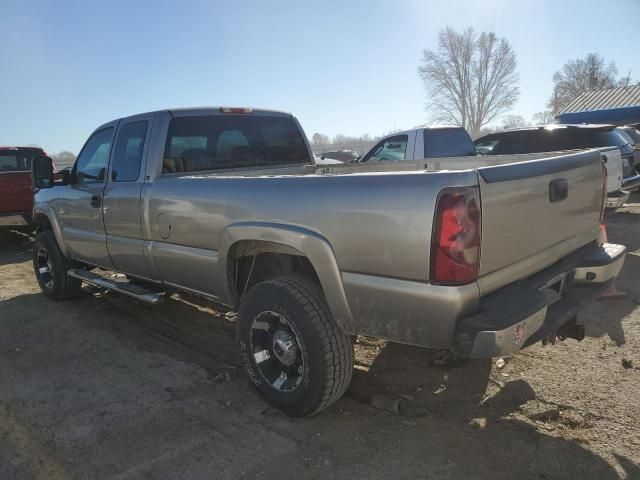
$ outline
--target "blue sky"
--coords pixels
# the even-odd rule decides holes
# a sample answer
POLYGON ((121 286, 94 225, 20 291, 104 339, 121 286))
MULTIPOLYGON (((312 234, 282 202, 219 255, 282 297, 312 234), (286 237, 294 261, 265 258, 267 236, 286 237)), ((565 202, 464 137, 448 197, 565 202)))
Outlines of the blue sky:
POLYGON ((595 52, 616 63, 620 72, 640 79, 640 51, 637 46, 640 0, 523 1, 499 0, 471 1, 452 0, 406 1, 181 1, 59 1, 2 0, 2 38, 0 45, 0 145, 39 144, 52 154, 65 149, 77 152, 90 132, 98 125, 114 118, 161 108, 209 105, 238 105, 288 110, 298 117, 309 137, 314 133, 359 135, 365 132, 375 135, 394 129, 409 128, 427 121, 423 88, 416 73, 423 48, 435 48, 439 29, 449 25, 459 30, 471 25, 479 31, 491 30, 510 41, 517 55, 522 96, 512 112, 528 118, 544 108, 551 91, 551 76, 568 59, 595 52))

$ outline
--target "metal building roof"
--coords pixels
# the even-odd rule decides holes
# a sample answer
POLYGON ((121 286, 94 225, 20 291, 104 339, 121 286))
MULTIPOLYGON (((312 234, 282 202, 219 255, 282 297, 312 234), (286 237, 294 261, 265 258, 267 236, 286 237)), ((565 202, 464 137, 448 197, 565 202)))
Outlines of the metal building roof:
POLYGON ((597 90, 583 93, 576 98, 560 110, 559 114, 620 108, 640 106, 640 85, 635 86, 631 86, 597 90))

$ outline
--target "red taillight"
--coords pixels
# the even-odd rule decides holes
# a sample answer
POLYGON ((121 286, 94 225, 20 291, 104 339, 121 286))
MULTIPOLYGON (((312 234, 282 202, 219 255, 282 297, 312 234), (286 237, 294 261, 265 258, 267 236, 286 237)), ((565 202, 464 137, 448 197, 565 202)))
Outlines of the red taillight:
POLYGON ((470 283, 476 280, 479 272, 480 250, 480 222, 479 193, 477 187, 463 187, 443 190, 438 198, 432 239, 430 263, 430 282, 434 284, 447 285, 461 285, 470 283))

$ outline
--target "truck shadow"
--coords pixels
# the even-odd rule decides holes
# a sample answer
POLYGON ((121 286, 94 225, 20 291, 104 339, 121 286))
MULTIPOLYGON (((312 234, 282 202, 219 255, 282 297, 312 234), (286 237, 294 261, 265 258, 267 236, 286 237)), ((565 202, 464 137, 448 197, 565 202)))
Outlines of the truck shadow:
MULTIPOLYGON (((620 478, 613 467, 602 458, 587 449, 578 441, 557 436, 555 427, 564 422, 563 418, 554 416, 560 407, 542 401, 527 382, 521 379, 504 382, 505 378, 492 371, 492 361, 488 359, 460 361, 444 356, 440 353, 402 345, 388 344, 381 351, 367 370, 357 369, 347 395, 351 398, 387 411, 389 417, 395 416, 409 425, 419 425, 418 438, 407 435, 401 440, 400 449, 409 449, 409 442, 424 442, 423 449, 433 455, 446 457, 453 456, 451 448, 468 453, 461 458, 457 456, 455 471, 468 478, 620 478), (500 475, 490 470, 499 464, 500 475), (548 452, 554 458, 540 456, 540 452, 548 452), (447 431, 435 432, 445 423, 447 431)), ((628 460, 625 465, 621 459, 620 463, 627 472, 636 472, 638 467, 628 460)))
POLYGON ((579 315, 579 320, 585 324, 586 336, 597 338, 608 336, 616 345, 620 346, 626 343, 624 324, 625 320, 640 304, 640 286, 637 281, 637 273, 640 269, 640 256, 633 254, 627 253, 624 265, 616 281, 615 286, 618 292, 611 297, 597 300, 584 309, 579 315))
MULTIPOLYGON (((70 345, 82 345, 85 352, 94 349, 91 338, 116 337, 108 345, 121 345, 128 350, 147 350, 172 357, 178 362, 196 363, 212 374, 225 365, 237 366, 227 387, 236 391, 233 396, 245 397, 244 406, 234 414, 247 416, 264 429, 290 433, 300 440, 300 447, 306 455, 305 438, 322 438, 321 455, 338 460, 334 478, 345 478, 350 467, 339 460, 349 451, 349 461, 370 462, 383 468, 388 457, 400 465, 401 477, 415 476, 418 467, 428 477, 432 473, 450 478, 619 478, 609 464, 577 442, 543 433, 519 413, 522 406, 537 397, 527 382, 520 380, 504 384, 491 378, 491 360, 461 362, 453 361, 440 353, 394 344, 369 343, 363 338, 356 347, 358 355, 368 349, 376 353, 361 361, 346 397, 329 410, 311 419, 292 419, 279 414, 260 413, 270 410, 249 387, 249 382, 242 372, 234 334, 233 316, 209 302, 190 297, 167 301, 162 308, 153 308, 113 294, 98 293, 77 302, 51 303, 40 294, 27 294, 0 302, 0 313, 22 312, 19 338, 37 338, 63 320, 66 330, 64 336, 78 336, 70 345), (369 408, 374 394, 404 396, 408 406, 403 417, 369 408), (39 314, 48 308, 57 310, 57 318, 50 320, 39 314), (181 354, 167 338, 189 348, 181 354), (367 442, 356 442, 353 438, 366 438, 367 442), (347 417, 343 416, 344 409, 352 413, 347 417)), ((144 374, 144 368, 135 364, 119 365, 112 357, 102 357, 106 377, 114 367, 138 377, 144 374)), ((172 424, 193 422, 189 403, 172 409, 172 424)), ((82 388, 82 379, 75 382, 69 378, 64 385, 48 385, 53 396, 82 388)), ((155 417, 150 409, 146 421, 157 431, 167 429, 165 419, 155 417)), ((126 389, 152 388, 145 383, 119 384, 119 395, 127 397, 126 389)), ((633 473, 635 464, 621 461, 621 465, 633 473)), ((69 368, 65 362, 59 365, 49 364, 48 369, 69 368)), ((108 400, 115 394, 107 390, 99 393, 108 400)), ((100 411, 82 413, 88 418, 99 416, 100 411)), ((62 358, 80 356, 82 352, 70 352, 62 358)), ((46 416, 67 415, 54 409, 46 416)), ((130 448, 137 448, 135 442, 146 442, 146 436, 134 441, 130 448)), ((113 407, 112 416, 126 415, 113 407)), ((154 378, 154 385, 162 385, 162 378, 154 378)), ((166 446, 160 443, 155 448, 161 452, 166 446)), ((102 349, 100 355, 106 356, 108 350, 102 349)), ((130 391, 132 398, 141 393, 130 391)))
POLYGON ((7 265, 15 263, 20 263, 30 259, 31 253, 31 247, 33 240, 32 232, 28 231, 20 231, 4 229, 0 229, 0 265, 7 265))
MULTIPOLYGON (((344 419, 340 411, 351 410, 350 419, 356 423, 354 435, 369 435, 372 428, 377 441, 383 441, 388 429, 393 429, 394 444, 387 453, 408 464, 415 463, 415 445, 426 455, 455 459, 454 471, 463 476, 478 478, 620 478, 611 465, 577 441, 553 435, 540 426, 563 422, 561 418, 545 418, 545 409, 553 410, 556 406, 543 404, 528 383, 522 380, 509 381, 492 371, 492 361, 488 359, 467 361, 453 359, 442 352, 432 351, 360 337, 356 346, 357 367, 351 385, 344 398, 332 408, 312 420, 291 419, 276 413, 266 405, 259 421, 269 428, 305 428, 304 422, 314 422, 310 428, 320 430, 323 437, 331 438, 331 433, 344 419), (382 399, 382 412, 372 408, 373 396, 382 399), (419 428, 402 428, 403 422, 419 422, 419 428), (393 399, 401 398, 400 407, 393 413, 393 399), (531 403, 542 409, 531 412, 525 407, 531 403), (554 459, 540 457, 540 452, 547 452, 554 459), (496 477, 497 464, 501 473, 496 477)), ((235 366, 234 382, 247 383, 237 351, 233 313, 223 307, 189 295, 170 300, 160 309, 136 303, 115 294, 105 294, 104 301, 126 315, 122 322, 133 323, 148 333, 171 338, 196 353, 197 362, 212 373, 222 364, 235 366)), ((337 452, 354 448, 348 435, 331 446, 337 452)), ((372 454, 363 446, 361 452, 363 459, 372 454)), ((625 468, 635 468, 630 460, 625 468)))

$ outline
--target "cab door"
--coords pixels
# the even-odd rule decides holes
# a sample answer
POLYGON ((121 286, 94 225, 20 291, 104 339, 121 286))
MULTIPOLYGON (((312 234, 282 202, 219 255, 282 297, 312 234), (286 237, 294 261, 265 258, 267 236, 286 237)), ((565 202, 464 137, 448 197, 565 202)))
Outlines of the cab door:
POLYGON ((102 200, 109 163, 112 142, 118 121, 103 126, 93 133, 81 151, 72 170, 70 185, 66 188, 60 189, 60 195, 56 202, 58 217, 61 223, 63 239, 71 257, 80 260, 97 265, 110 268, 112 264, 107 248, 103 216, 102 200))
POLYGON ((104 223, 107 236, 107 247, 115 269, 119 271, 142 277, 150 277, 143 249, 144 244, 141 225, 141 192, 145 179, 145 161, 147 154, 153 118, 154 114, 143 114, 121 120, 114 145, 108 178, 103 198, 104 223))

